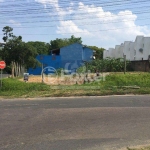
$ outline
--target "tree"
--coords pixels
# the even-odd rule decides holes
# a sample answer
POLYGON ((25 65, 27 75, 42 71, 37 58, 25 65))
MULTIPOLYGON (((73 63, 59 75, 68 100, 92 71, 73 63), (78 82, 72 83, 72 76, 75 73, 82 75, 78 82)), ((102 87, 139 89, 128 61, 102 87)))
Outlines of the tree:
POLYGON ((67 46, 74 43, 78 43, 82 44, 82 40, 81 37, 76 37, 72 35, 71 38, 67 38, 61 39, 56 38, 55 40, 51 40, 50 43, 50 50, 56 49, 59 48, 66 46, 67 46))
POLYGON ((22 42, 22 44, 21 49, 19 54, 20 62, 27 68, 31 68, 29 67, 33 68, 36 67, 36 66, 38 63, 37 59, 36 61, 36 57, 38 54, 37 49, 28 43, 22 42))
POLYGON ((106 49, 102 48, 99 48, 95 46, 87 46, 90 48, 95 51, 95 55, 96 59, 103 59, 103 51, 106 49))
POLYGON ((5 43, 6 42, 7 42, 10 37, 13 37, 13 32, 12 34, 13 28, 9 27, 10 26, 5 26, 2 31, 5 33, 3 33, 4 35, 3 39, 5 43))
POLYGON ((0 53, 1 53, 1 55, 2 59, 6 61, 7 67, 8 65, 10 69, 11 68, 12 77, 21 75, 20 74, 20 71, 21 69, 23 74, 25 68, 34 67, 35 67, 38 62, 36 59, 37 53, 38 55, 36 48, 35 48, 31 45, 22 41, 22 37, 20 36, 14 36, 12 32, 11 32, 13 29, 9 27, 10 28, 6 27, 8 28, 3 28, 4 35, 6 35, 4 39, 2 40, 6 41, 6 43, 4 47, 0 53))
POLYGON ((81 37, 76 38, 73 34, 71 37, 71 38, 68 39, 70 44, 77 43, 78 43, 82 44, 82 40, 81 37))
POLYGON ((50 44, 48 43, 38 41, 32 42, 34 41, 30 41, 28 42, 27 43, 27 44, 34 47, 39 55, 42 54, 49 54, 50 48, 50 44))

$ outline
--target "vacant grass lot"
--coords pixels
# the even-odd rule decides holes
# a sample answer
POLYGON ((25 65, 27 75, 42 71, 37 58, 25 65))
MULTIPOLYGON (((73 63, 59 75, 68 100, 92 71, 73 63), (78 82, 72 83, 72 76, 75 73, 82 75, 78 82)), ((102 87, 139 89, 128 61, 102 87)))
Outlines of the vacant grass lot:
POLYGON ((124 75, 123 73, 110 73, 112 74, 106 76, 103 80, 100 77, 99 81, 91 82, 86 82, 85 84, 67 85, 61 85, 55 86, 51 85, 47 85, 43 83, 26 83, 21 81, 17 79, 10 79, 12 78, 4 79, 2 80, 3 84, 3 86, 0 90, 0 96, 5 98, 20 97, 26 98, 29 97, 41 97, 70 96, 92 96, 97 95, 95 96, 107 95, 111 95, 134 94, 150 94, 150 73, 128 73, 124 75))

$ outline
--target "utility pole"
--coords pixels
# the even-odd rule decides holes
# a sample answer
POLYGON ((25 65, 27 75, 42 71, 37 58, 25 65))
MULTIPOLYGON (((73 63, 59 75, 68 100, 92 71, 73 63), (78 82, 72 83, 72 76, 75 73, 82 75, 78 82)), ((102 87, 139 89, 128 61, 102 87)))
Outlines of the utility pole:
POLYGON ((124 75, 126 72, 126 55, 124 55, 124 75))
POLYGON ((2 89, 2 68, 1 71, 1 86, 0 86, 2 89))
POLYGON ((43 82, 43 61, 42 63, 42 84, 43 82))

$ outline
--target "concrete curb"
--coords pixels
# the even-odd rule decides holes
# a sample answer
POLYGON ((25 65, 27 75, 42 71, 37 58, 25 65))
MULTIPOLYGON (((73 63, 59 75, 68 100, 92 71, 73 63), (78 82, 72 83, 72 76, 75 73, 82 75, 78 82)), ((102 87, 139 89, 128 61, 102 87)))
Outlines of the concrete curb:
POLYGON ((63 97, 42 97, 28 98, 11 98, 13 99, 7 98, 9 99, 5 98, 0 98, 0 101, 4 101, 2 100, 9 101, 13 100, 12 101, 14 100, 16 101, 23 100, 54 100, 58 99, 56 100, 61 99, 72 99, 77 98, 75 99, 86 98, 102 98, 117 97, 138 97, 143 96, 141 97, 145 96, 149 96, 150 98, 150 94, 140 95, 128 94, 126 95, 113 95, 99 96, 77 96, 63 97))

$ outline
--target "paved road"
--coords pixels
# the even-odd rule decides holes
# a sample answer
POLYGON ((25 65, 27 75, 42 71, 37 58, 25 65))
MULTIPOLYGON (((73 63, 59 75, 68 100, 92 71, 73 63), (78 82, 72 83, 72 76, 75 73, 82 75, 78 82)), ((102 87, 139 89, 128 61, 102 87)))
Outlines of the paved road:
POLYGON ((110 96, 106 97, 63 98, 32 99, 24 100, 23 99, 17 100, 0 100, 0 150, 117 150, 125 148, 128 146, 141 145, 150 144, 150 96, 110 96))

